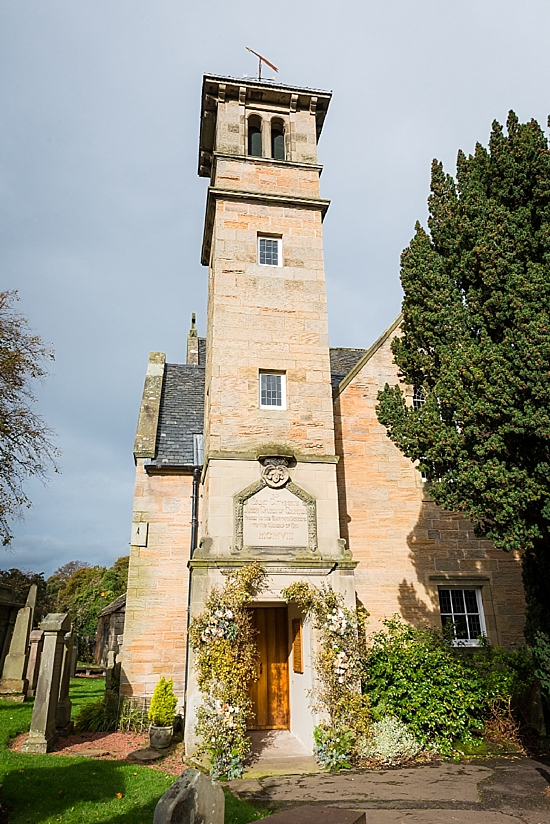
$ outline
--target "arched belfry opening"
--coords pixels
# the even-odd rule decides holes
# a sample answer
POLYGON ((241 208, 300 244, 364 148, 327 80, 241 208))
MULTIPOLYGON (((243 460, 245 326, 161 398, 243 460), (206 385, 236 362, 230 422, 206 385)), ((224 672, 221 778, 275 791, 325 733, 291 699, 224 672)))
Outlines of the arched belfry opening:
POLYGON ((262 157, 263 153, 262 148, 262 123, 261 118, 257 115, 250 115, 248 121, 247 152, 249 156, 262 157))
POLYGON ((285 133, 284 122, 279 118, 274 118, 271 122, 271 157, 275 160, 285 160, 285 133))

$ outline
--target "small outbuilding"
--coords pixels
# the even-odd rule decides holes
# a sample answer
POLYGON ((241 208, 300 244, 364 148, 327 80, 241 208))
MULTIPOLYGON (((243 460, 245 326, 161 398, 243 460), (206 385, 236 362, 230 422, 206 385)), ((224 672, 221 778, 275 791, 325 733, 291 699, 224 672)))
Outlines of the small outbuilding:
POLYGON ((122 645, 122 639, 124 627, 126 604, 126 593, 124 593, 109 604, 99 613, 94 654, 94 661, 107 667, 108 659, 108 653, 113 652, 115 656, 118 654, 122 645))

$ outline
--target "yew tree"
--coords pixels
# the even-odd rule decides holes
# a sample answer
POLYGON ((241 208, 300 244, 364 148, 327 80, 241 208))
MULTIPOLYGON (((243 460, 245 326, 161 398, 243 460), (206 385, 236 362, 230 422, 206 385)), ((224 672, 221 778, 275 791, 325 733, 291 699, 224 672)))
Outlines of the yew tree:
POLYGON ((386 386, 379 396, 378 417, 399 449, 415 462, 431 484, 432 499, 445 510, 460 511, 473 520, 478 534, 490 538, 498 549, 522 552, 527 606, 526 638, 532 643, 545 642, 550 635, 550 152, 544 133, 536 120, 524 124, 510 111, 506 131, 494 121, 488 148, 477 144, 473 155, 458 154, 456 178, 444 172, 441 162, 433 161, 429 202, 428 232, 417 222, 413 239, 401 256, 401 278, 404 291, 402 333, 391 346, 402 381, 422 391, 425 402, 416 409, 407 405, 401 386, 386 386))

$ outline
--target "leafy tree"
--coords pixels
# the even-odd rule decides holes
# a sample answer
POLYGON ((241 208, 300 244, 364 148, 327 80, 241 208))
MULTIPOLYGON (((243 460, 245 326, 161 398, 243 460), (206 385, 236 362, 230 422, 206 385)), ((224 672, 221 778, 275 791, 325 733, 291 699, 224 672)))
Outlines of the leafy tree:
POLYGON ((46 582, 48 592, 57 604, 60 592, 65 586, 74 573, 78 570, 84 568, 90 568, 90 563, 78 561, 71 561, 58 568, 46 582))
POLYGON ((32 389, 33 380, 44 378, 47 373, 43 361, 53 358, 53 353, 38 336, 31 333, 26 319, 14 310, 14 302, 18 300, 16 292, 1 291, 0 296, 0 540, 6 547, 13 538, 10 523, 31 503, 24 488, 25 481, 32 476, 45 479, 47 469, 53 462, 56 452, 50 441, 51 433, 42 420, 33 410, 35 399, 32 389))
POLYGON ((43 573, 34 573, 30 571, 22 571, 16 568, 11 568, 10 570, 0 570, 0 582, 9 586, 13 589, 16 596, 16 600, 22 603, 25 603, 31 584, 37 584, 37 597, 33 623, 37 624, 47 613, 55 611, 55 602, 48 591, 43 573))
POLYGON ((103 566, 91 566, 85 562, 73 561, 59 568, 46 582, 48 590, 55 599, 57 611, 69 614, 79 640, 81 658, 91 657, 98 623, 98 616, 102 609, 117 597, 126 591, 127 583, 129 556, 122 556, 108 569, 103 566))
POLYGON ((537 629, 550 638, 550 370, 550 154, 545 136, 536 120, 521 125, 512 111, 507 119, 507 133, 494 121, 488 149, 478 144, 473 155, 458 154, 456 180, 433 161, 429 205, 428 233, 417 223, 413 240, 402 255, 401 276, 404 292, 402 334, 391 346, 403 381, 422 390, 426 402, 418 409, 407 407, 401 386, 386 386, 379 396, 378 417, 397 446, 418 465, 431 484, 431 493, 436 503, 448 510, 461 511, 475 522, 478 534, 488 536, 499 549, 522 551, 525 589, 528 602, 526 636, 532 643, 537 629))

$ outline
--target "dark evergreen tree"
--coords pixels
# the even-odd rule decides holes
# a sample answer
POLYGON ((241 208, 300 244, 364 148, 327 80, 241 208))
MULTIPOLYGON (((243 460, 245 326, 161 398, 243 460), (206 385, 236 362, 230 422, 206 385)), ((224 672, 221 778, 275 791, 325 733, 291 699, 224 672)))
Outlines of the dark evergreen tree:
POLYGON ((489 537, 499 549, 522 551, 527 605, 526 639, 531 643, 550 638, 550 153, 545 136, 536 120, 522 125, 511 111, 507 123, 507 132, 495 121, 488 149, 478 144, 473 155, 458 154, 456 180, 445 174, 441 163, 433 161, 429 206, 428 233, 417 223, 413 240, 402 255, 401 276, 404 291, 402 336, 393 342, 393 351, 403 382, 422 389, 426 402, 418 409, 407 407, 401 387, 386 387, 379 395, 378 417, 397 446, 417 464, 430 483, 433 500, 447 510, 460 511, 473 520, 479 534, 489 537))

